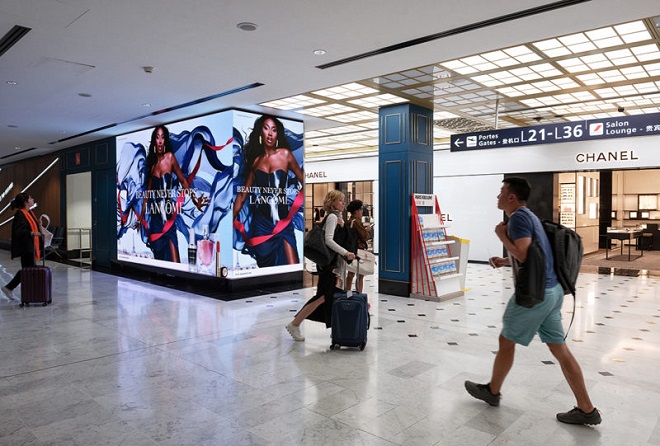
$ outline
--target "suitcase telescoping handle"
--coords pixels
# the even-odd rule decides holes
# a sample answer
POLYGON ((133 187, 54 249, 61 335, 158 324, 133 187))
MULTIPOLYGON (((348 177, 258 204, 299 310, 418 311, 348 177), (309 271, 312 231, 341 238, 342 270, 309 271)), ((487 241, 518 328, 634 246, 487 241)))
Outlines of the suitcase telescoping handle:
MULTIPOLYGON (((359 293, 358 287, 359 279, 360 259, 361 259, 356 253, 355 255, 355 259, 352 261, 355 261, 357 265, 356 268, 355 281, 356 287, 354 292, 359 293)), ((343 272, 344 276, 343 278, 344 282, 345 285, 347 278, 348 269, 347 266, 345 267, 343 272)), ((348 265, 347 261, 346 265, 348 265)))
POLYGON ((356 253, 355 260, 357 263, 356 267, 355 282, 356 286, 355 290, 359 293, 358 287, 359 281, 359 277, 360 261, 361 259, 356 253))
MULTIPOLYGON (((42 262, 42 266, 46 267, 45 266, 45 252, 42 252, 41 255, 42 262)), ((33 256, 34 264, 37 265, 36 252, 35 250, 33 256)), ((39 236, 34 236, 38 243, 41 242, 37 239, 39 239, 39 236)), ((45 247, 44 250, 42 251, 45 251, 45 247)), ((41 246, 40 243, 39 246, 41 246)))

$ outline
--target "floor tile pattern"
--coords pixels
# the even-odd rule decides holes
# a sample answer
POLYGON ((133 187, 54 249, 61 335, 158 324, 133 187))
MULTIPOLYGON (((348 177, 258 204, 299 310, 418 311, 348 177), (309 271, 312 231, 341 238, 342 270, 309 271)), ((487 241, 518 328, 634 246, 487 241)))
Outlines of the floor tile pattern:
MULTIPOLYGON (((478 264, 468 265, 465 296, 439 303, 378 294, 375 277, 366 277, 365 288, 371 303, 372 322, 366 349, 330 350, 330 331, 313 321, 302 324, 306 342, 294 342, 283 327, 315 290, 308 288, 226 302, 53 262, 54 302, 52 306, 21 308, 5 299, 0 301, 0 445, 430 445, 660 445, 660 333, 660 279, 584 273, 580 275, 574 322, 566 339, 582 367, 593 400, 602 413, 604 422, 597 427, 567 426, 555 421, 555 413, 571 409, 575 402, 555 360, 539 339, 517 350, 515 364, 503 388, 501 406, 491 407, 470 397, 462 387, 465 379, 487 382, 497 345, 503 309, 512 291, 510 272, 478 264)), ((0 251, 0 280, 5 284, 19 265, 0 251)), ((572 296, 565 296, 564 320, 567 325, 573 310, 572 296)))

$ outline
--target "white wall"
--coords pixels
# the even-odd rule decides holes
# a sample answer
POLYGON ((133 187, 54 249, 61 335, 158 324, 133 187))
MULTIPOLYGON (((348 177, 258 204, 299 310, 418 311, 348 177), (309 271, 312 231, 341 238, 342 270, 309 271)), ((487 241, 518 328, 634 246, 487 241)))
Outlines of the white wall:
MULTIPOLYGON (((537 172, 569 172, 608 169, 629 169, 660 167, 660 135, 639 137, 605 139, 576 142, 459 152, 440 150, 434 152, 434 192, 437 196, 443 214, 449 214, 452 220, 449 234, 470 240, 469 259, 482 261, 493 255, 501 255, 502 247, 494 232, 495 225, 502 220, 502 212, 497 209, 496 200, 504 173, 537 172)), ((308 182, 321 182, 378 180, 378 156, 369 157, 317 162, 305 160, 305 168, 308 182)), ((591 240, 597 240, 597 228, 587 224, 581 231, 591 240)), ((644 190, 657 181, 657 174, 652 182, 643 180, 644 190)), ((660 190, 659 186, 651 188, 656 191, 660 190)), ((374 231, 377 237, 378 223, 374 231)))
MULTIPOLYGON (((447 234, 470 240, 469 259, 485 261, 492 255, 502 255, 502 246, 494 233, 494 226, 502 220, 502 211, 497 209, 497 199, 503 175, 484 175, 444 178, 437 176, 438 164, 434 161, 435 176, 433 184, 433 189, 438 198, 442 213, 448 216, 452 221, 445 222, 450 226, 447 234)), ((305 161, 305 169, 308 183, 317 183, 351 181, 374 181, 374 190, 378 192, 378 156, 364 158, 317 162, 305 161)), ((374 232, 374 247, 378 246, 380 224, 376 218, 374 232)), ((375 210, 379 209, 378 193, 374 193, 374 206, 375 210)))
POLYGON ((305 168, 306 182, 310 184, 315 183, 340 182, 353 181, 377 181, 379 169, 377 156, 367 156, 369 157, 351 158, 338 160, 324 161, 313 161, 305 160, 305 168))
MULTIPOLYGON (((497 198, 502 184, 503 174, 492 175, 439 177, 434 178, 434 192, 437 196, 439 205, 449 227, 447 233, 469 241, 468 260, 486 261, 493 256, 502 256, 503 251, 502 244, 495 234, 494 230, 496 225, 503 220, 503 212, 497 208, 497 198)), ((439 170, 436 164, 435 171, 439 170)))

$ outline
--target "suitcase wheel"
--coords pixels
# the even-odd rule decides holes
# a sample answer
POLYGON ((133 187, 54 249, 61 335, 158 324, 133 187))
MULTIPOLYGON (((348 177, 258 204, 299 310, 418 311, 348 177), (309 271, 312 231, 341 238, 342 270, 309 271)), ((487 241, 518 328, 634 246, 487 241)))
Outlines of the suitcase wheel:
POLYGON ((330 347, 331 350, 340 349, 340 345, 338 344, 331 344, 330 347))
POLYGON ((19 306, 19 307, 23 308, 22 307, 28 306, 28 304, 24 303, 20 303, 19 306))
POLYGON ((48 302, 43 302, 42 306, 44 306, 44 307, 48 305, 48 302))
POLYGON ((366 346, 366 342, 362 343, 359 347, 359 350, 362 351, 364 350, 366 346))

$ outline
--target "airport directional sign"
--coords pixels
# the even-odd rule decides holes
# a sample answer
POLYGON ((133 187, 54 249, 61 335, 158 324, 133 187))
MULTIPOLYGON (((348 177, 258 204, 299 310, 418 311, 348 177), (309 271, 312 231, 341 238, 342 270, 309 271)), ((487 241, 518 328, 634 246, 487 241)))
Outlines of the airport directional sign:
POLYGON ((450 136, 451 151, 468 151, 473 150, 559 143, 623 137, 646 136, 660 133, 660 113, 598 119, 532 126, 459 134, 450 136))

